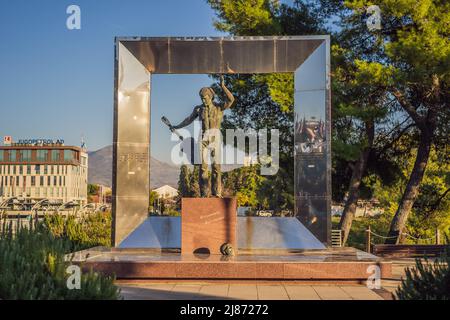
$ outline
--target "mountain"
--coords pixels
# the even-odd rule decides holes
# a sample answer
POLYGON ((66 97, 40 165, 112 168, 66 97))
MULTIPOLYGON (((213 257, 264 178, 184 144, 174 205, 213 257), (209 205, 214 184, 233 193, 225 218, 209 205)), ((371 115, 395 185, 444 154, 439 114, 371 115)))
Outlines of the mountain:
MULTIPOLYGON (((108 186, 112 186, 112 153, 113 151, 112 146, 108 146, 89 153, 89 167, 88 182, 100 184, 108 186)), ((162 162, 152 157, 150 159, 150 188, 153 189, 167 184, 173 187, 177 188, 179 173, 179 168, 175 166, 162 162)))

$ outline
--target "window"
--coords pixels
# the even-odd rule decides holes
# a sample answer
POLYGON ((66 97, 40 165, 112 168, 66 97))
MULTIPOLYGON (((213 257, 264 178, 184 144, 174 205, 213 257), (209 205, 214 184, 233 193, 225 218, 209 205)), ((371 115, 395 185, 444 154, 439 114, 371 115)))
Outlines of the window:
POLYGON ((44 165, 44 173, 45 175, 48 174, 48 166, 46 165, 44 165))
POLYGON ((57 173, 59 176, 60 172, 60 167, 58 164, 57 169, 57 173))
POLYGON ((23 162, 30 162, 31 160, 31 150, 20 150, 20 156, 19 160, 23 162))
POLYGON ((51 153, 51 160, 55 162, 60 161, 60 151, 58 150, 52 150, 51 153))
POLYGON ((31 186, 35 186, 36 182, 36 178, 35 180, 36 177, 35 176, 31 176, 31 186))
POLYGON ((27 165, 27 174, 31 174, 31 165, 27 165))
POLYGON ((37 150, 37 161, 47 161, 47 157, 48 157, 49 150, 37 150))
POLYGON ((35 172, 36 174, 40 174, 40 165, 35 165, 35 172))
POLYGON ((16 167, 14 164, 12 168, 13 170, 12 171, 15 176, 16 174, 16 167))
POLYGON ((75 156, 75 152, 72 150, 64 150, 64 161, 70 161, 74 160, 75 156))
POLYGON ((19 175, 23 175, 23 167, 21 164, 19 167, 19 175))
POLYGON ((40 186, 43 186, 44 184, 44 176, 40 176, 40 186))
POLYGON ((57 184, 57 177, 56 176, 52 177, 54 178, 53 181, 53 185, 56 186, 57 184))
POLYGON ((4 150, 0 150, 0 161, 4 161, 4 150))
POLYGON ((54 166, 52 165, 50 166, 51 170, 51 173, 53 176, 54 172, 54 166))
POLYGON ((9 161, 14 162, 18 159, 16 159, 17 153, 17 151, 15 150, 9 150, 9 161))
POLYGON ((62 186, 62 176, 59 176, 59 185, 62 186))
POLYGON ((16 177, 16 186, 18 187, 20 184, 20 179, 19 181, 20 177, 16 177))
POLYGON ((51 176, 47 176, 47 186, 50 186, 51 184, 51 176))

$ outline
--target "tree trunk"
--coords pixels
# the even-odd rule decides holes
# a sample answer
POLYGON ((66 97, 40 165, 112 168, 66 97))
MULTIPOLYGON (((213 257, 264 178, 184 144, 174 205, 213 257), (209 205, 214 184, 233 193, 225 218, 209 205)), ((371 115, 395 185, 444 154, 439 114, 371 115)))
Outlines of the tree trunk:
POLYGON ((414 203, 418 194, 419 188, 422 181, 429 157, 432 144, 432 130, 422 130, 415 162, 407 184, 398 208, 392 221, 390 226, 390 230, 387 237, 396 237, 394 238, 389 238, 385 240, 385 244, 399 244, 402 238, 402 234, 408 217, 414 203))
POLYGON ((351 227, 356 212, 357 206, 357 202, 359 198, 359 190, 362 178, 364 174, 368 159, 373 144, 374 136, 374 124, 371 120, 366 123, 366 133, 368 140, 368 145, 363 150, 354 166, 351 179, 350 181, 348 197, 346 202, 344 208, 339 224, 339 228, 342 232, 343 239, 341 244, 345 245, 346 244, 351 227))

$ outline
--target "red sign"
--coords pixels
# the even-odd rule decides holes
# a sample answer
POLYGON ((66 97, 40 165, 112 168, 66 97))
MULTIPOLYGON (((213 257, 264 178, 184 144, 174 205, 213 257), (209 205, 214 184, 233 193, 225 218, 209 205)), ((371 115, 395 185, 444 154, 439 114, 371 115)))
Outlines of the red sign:
POLYGON ((10 136, 4 136, 3 143, 5 145, 11 145, 12 141, 12 137, 10 136))

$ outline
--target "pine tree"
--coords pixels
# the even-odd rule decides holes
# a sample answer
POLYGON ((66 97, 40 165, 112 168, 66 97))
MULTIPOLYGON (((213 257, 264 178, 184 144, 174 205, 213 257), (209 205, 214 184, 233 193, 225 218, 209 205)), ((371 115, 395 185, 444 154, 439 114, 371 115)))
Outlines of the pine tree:
POLYGON ((450 300, 450 255, 448 255, 449 251, 447 249, 447 254, 433 262, 428 261, 426 258, 423 263, 421 259, 416 259, 416 266, 413 268, 407 268, 405 277, 396 292, 398 299, 403 300, 450 300))
POLYGON ((190 195, 190 171, 187 165, 182 165, 180 169, 180 174, 178 184, 178 192, 180 197, 186 197, 190 195))
POLYGON ((192 173, 190 177, 190 190, 189 195, 192 197, 200 197, 199 175, 199 165, 195 165, 192 173))

